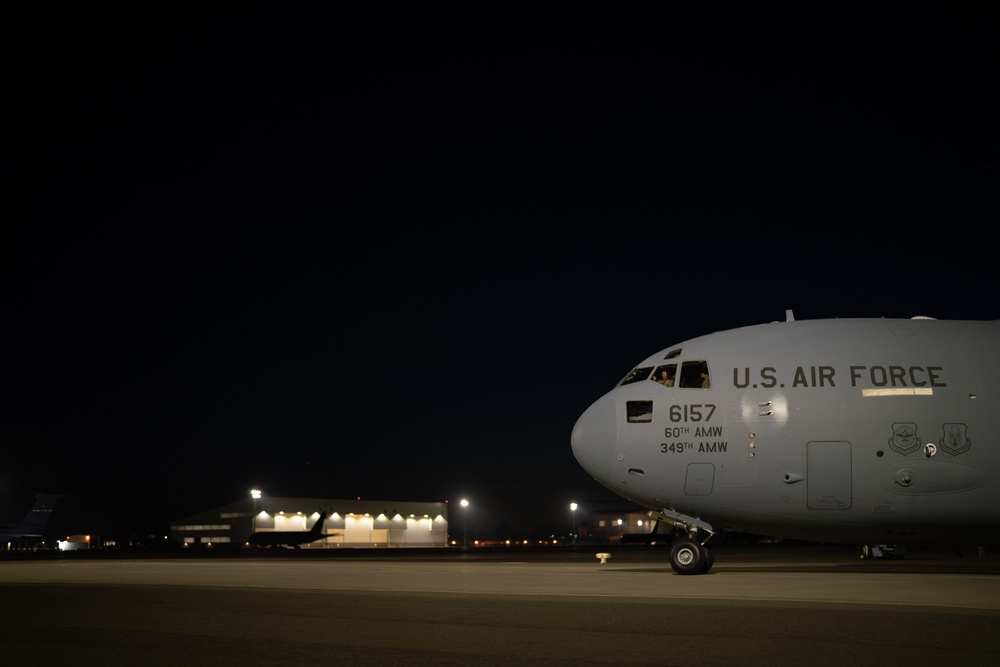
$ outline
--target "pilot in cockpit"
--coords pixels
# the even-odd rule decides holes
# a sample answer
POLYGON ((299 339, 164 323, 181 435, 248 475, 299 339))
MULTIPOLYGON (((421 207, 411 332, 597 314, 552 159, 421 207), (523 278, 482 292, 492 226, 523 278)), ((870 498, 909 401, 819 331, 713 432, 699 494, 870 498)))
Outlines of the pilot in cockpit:
POLYGON ((677 369, 676 364, 669 364, 657 368, 654 374, 650 379, 658 383, 667 387, 673 387, 674 385, 676 372, 677 369))

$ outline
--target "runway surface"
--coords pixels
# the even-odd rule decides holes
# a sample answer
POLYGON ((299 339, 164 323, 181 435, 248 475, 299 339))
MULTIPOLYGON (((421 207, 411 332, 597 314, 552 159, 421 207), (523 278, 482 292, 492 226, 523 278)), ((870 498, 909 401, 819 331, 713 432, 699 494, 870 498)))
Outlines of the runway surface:
POLYGON ((853 549, 814 545, 717 546, 715 564, 707 576, 678 576, 670 568, 663 548, 616 548, 604 564, 595 557, 599 549, 395 550, 316 553, 287 551, 208 557, 130 557, 69 554, 36 560, 0 556, 0 654, 6 660, 38 665, 86 657, 86 662, 219 665, 237 662, 248 664, 439 665, 605 665, 714 665, 718 664, 921 665, 992 663, 1000 652, 1000 565, 945 552, 909 553, 903 561, 861 561, 853 549))

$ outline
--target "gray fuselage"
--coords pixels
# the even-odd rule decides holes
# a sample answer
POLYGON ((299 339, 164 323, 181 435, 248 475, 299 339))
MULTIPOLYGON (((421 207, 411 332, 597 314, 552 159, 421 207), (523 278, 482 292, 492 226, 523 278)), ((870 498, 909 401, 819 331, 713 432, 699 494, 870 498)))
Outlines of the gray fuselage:
POLYGON ((667 348, 643 361, 622 382, 588 409, 573 428, 572 445, 577 460, 600 484, 651 510, 667 510, 723 528, 786 538, 833 542, 966 545, 996 544, 1000 538, 1000 402, 1000 322, 891 319, 837 319, 780 322, 714 333, 667 348), (704 371, 704 389, 694 375, 698 369, 704 371))

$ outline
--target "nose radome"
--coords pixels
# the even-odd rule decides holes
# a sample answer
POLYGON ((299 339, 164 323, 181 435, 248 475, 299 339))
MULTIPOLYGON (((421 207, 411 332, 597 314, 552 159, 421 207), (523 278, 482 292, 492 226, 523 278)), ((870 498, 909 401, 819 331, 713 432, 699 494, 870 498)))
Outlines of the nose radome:
POLYGON ((603 397, 590 406, 578 419, 572 431, 571 442, 574 455, 580 465, 593 477, 598 481, 605 482, 609 479, 617 443, 617 422, 615 401, 608 397, 603 397))

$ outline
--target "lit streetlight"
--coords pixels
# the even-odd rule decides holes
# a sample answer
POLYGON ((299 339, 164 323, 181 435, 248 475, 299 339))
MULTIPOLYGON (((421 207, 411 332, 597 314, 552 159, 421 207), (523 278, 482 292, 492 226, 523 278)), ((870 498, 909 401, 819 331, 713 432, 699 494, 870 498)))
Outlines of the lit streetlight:
POLYGON ((573 544, 576 540, 576 511, 578 507, 577 503, 571 502, 569 507, 571 511, 572 521, 572 532, 573 544))
POLYGON ((460 504, 463 509, 463 548, 467 548, 467 508, 469 505, 469 501, 463 498, 460 502, 460 504))
POLYGON ((255 528, 256 518, 258 511, 258 500, 262 497, 262 492, 257 489, 251 489, 251 496, 253 500, 252 529, 252 533, 256 532, 255 528))

